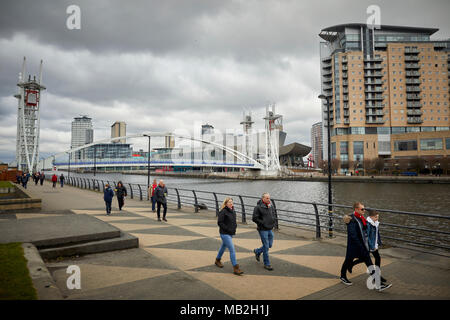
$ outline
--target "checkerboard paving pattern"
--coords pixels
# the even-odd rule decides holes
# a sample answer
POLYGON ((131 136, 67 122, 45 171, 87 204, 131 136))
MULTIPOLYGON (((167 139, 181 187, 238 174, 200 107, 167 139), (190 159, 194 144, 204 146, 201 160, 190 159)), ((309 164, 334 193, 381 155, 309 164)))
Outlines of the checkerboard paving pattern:
MULTIPOLYGON (((108 253, 115 256, 115 259, 96 260, 95 256, 102 257, 98 255, 87 256, 80 261, 80 266, 83 277, 82 289, 75 294, 65 290, 69 298, 95 298, 99 296, 115 299, 117 296, 107 296, 113 292, 125 292, 126 288, 134 288, 131 292, 139 292, 139 298, 153 298, 153 291, 146 290, 143 285, 150 286, 163 281, 165 287, 171 294, 166 297, 162 296, 165 289, 161 291, 157 298, 171 299, 299 299, 340 284, 344 290, 349 289, 340 283, 339 278, 340 269, 345 255, 345 248, 313 241, 302 240, 275 232, 275 239, 269 254, 274 271, 264 270, 261 255, 261 262, 256 261, 253 250, 262 246, 257 230, 252 226, 239 224, 236 234, 233 239, 237 254, 237 260, 245 274, 239 276, 233 275, 228 249, 221 258, 225 268, 218 268, 213 264, 221 243, 216 219, 190 213, 176 212, 168 212, 167 216, 168 222, 158 222, 155 214, 148 208, 129 208, 122 211, 113 211, 112 216, 106 216, 104 211, 96 210, 72 210, 78 214, 90 214, 114 226, 139 238, 139 258, 134 258, 132 267, 128 266, 131 260, 124 257, 118 265, 117 261, 124 252, 108 253), (175 280, 180 278, 192 281, 192 286, 179 288, 175 280)), ((57 263, 53 267, 53 275, 60 287, 64 287, 63 280, 68 277, 57 263)), ((355 267, 349 278, 354 278, 365 275, 366 267, 361 264, 355 267)), ((383 267, 395 262, 389 259, 382 258, 383 267)), ((119 296, 123 298, 134 298, 130 293, 119 296)))

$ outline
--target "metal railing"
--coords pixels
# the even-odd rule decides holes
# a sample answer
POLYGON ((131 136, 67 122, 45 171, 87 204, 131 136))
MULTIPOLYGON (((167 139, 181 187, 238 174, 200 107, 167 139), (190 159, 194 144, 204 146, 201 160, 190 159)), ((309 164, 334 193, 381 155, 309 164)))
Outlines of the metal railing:
MULTIPOLYGON (((440 249, 449 252, 450 228, 450 214, 442 215, 372 208, 365 208, 369 210, 375 210, 382 214, 382 221, 380 228, 381 238, 387 243, 401 248, 401 243, 414 246, 408 249, 425 249, 427 253, 438 254, 430 249, 440 249)), ((344 215, 352 212, 352 207, 347 205, 332 204, 333 211, 330 215, 328 211, 329 204, 303 201, 287 200, 272 198, 271 200, 275 210, 276 221, 275 228, 279 229, 281 225, 287 226, 304 227, 315 231, 316 238, 321 238, 323 229, 327 230, 328 236, 333 236, 334 231, 346 233, 346 226, 342 219, 344 215)), ((234 201, 236 214, 242 223, 246 223, 252 217, 253 211, 260 197, 247 195, 180 188, 168 188, 167 202, 176 204, 179 210, 184 206, 192 206, 195 213, 205 206, 209 209, 215 211, 216 217, 223 199, 227 196, 233 197, 234 201)), ((66 183, 75 187, 99 191, 103 190, 106 184, 116 187, 116 181, 111 181, 77 177, 66 178, 66 183)), ((124 183, 130 198, 145 201, 151 200, 146 185, 140 184, 124 183)))

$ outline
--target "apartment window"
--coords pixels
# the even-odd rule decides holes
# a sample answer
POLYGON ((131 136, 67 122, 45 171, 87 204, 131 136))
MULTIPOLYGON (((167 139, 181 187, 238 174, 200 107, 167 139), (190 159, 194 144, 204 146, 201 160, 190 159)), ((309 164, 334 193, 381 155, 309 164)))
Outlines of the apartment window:
POLYGON ((406 127, 406 132, 420 132, 420 127, 406 127))
POLYGON ((354 141, 353 144, 353 151, 354 161, 362 161, 364 158, 364 142, 362 141, 354 141))
POLYGON ((434 139, 421 139, 420 142, 420 146, 421 150, 442 150, 443 148, 443 142, 441 138, 436 138, 434 139))
POLYGON ((392 134, 398 134, 405 133, 405 127, 392 127, 392 134))
POLYGON ((341 155, 346 154, 348 154, 348 142, 344 141, 341 141, 340 144, 340 153, 341 155))
MULTIPOLYGON (((365 127, 354 127, 350 128, 351 130, 351 134, 365 134, 365 127)), ((356 120, 356 119, 357 118, 353 119, 356 120)))
POLYGON ((332 159, 335 159, 336 157, 336 142, 332 142, 331 145, 331 151, 332 159))
POLYGON ((449 150, 450 150, 450 138, 446 138, 446 149, 449 150))
POLYGON ((394 151, 412 151, 417 150, 417 141, 415 140, 397 140, 399 141, 394 141, 394 151))

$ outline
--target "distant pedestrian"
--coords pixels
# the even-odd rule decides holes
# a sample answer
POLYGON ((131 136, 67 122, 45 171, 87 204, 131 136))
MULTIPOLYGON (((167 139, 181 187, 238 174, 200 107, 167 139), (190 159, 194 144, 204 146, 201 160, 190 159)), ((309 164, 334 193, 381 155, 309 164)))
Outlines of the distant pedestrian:
POLYGON ((19 174, 17 174, 16 177, 16 183, 20 185, 22 182, 22 176, 19 174))
POLYGON ((122 210, 122 208, 124 205, 124 199, 127 195, 127 191, 122 182, 120 181, 119 181, 115 190, 117 199, 118 199, 119 210, 122 210))
POLYGON ((37 186, 39 182, 40 173, 38 172, 37 172, 33 175, 34 183, 35 181, 35 186, 37 186))
POLYGON ((155 178, 153 181, 153 184, 149 187, 148 192, 148 194, 152 202, 152 212, 153 212, 157 211, 155 209, 156 201, 155 190, 157 187, 157 182, 155 178))
POLYGON ((27 188, 27 184, 29 179, 29 175, 24 173, 23 174, 21 178, 21 181, 23 188, 27 189, 25 188, 27 188))
MULTIPOLYGON (((381 258, 378 250, 382 243, 379 231, 379 213, 374 210, 369 210, 367 219, 367 230, 368 242, 369 250, 375 259, 375 265, 381 270, 381 258)), ((387 284, 387 280, 381 276, 381 271, 380 272, 380 282, 384 285, 386 289, 392 286, 392 284, 387 284)), ((349 270, 351 273, 352 267, 365 261, 358 259, 353 262, 353 263, 349 270)))
POLYGON ((230 254, 230 259, 233 266, 233 273, 240 276, 243 272, 240 267, 236 260, 236 252, 231 238, 235 235, 237 226, 236 219, 236 213, 234 209, 233 202, 232 198, 226 197, 222 205, 221 209, 218 215, 218 219, 219 233, 222 240, 222 244, 219 250, 215 260, 215 265, 223 269, 223 264, 221 263, 221 259, 227 247, 230 254))
POLYGON ((160 214, 160 210, 162 205, 164 209, 163 216, 163 220, 167 222, 166 218, 167 210, 167 198, 168 191, 165 185, 163 180, 160 180, 159 184, 155 189, 155 195, 157 203, 157 211, 158 221, 161 221, 160 214))
POLYGON ((51 179, 51 180, 53 184, 53 188, 57 187, 56 186, 57 180, 58 179, 56 174, 53 174, 52 178, 51 179))
POLYGON ((114 196, 114 192, 111 188, 109 184, 107 184, 105 185, 104 194, 104 199, 106 206, 106 214, 109 215, 111 214, 111 208, 112 200, 114 196))
POLYGON ((260 261, 260 255, 263 254, 264 268, 270 271, 274 270, 270 263, 269 254, 269 249, 273 246, 274 235, 272 230, 275 226, 276 220, 275 212, 272 204, 270 200, 270 193, 264 193, 254 209, 253 214, 252 220, 257 224, 257 229, 259 233, 262 243, 262 247, 253 250, 255 257, 258 262, 260 261))
MULTIPOLYGON (((341 275, 340 280, 346 285, 352 285, 352 283, 348 280, 346 275, 347 271, 351 272, 354 264, 352 260, 356 259, 360 262, 364 262, 369 269, 373 265, 369 253, 369 247, 367 231, 368 222, 364 216, 365 208, 363 204, 359 202, 353 204, 354 213, 348 217, 348 215, 344 216, 344 221, 347 225, 347 247, 345 260, 341 268, 341 275)), ((378 291, 382 291, 390 287, 385 284, 382 283, 378 291)))
POLYGON ((44 172, 41 172, 39 179, 40 177, 40 185, 42 186, 45 179, 45 175, 44 172))
POLYGON ((65 178, 63 174, 61 174, 59 178, 60 182, 61 188, 63 188, 65 180, 65 178))

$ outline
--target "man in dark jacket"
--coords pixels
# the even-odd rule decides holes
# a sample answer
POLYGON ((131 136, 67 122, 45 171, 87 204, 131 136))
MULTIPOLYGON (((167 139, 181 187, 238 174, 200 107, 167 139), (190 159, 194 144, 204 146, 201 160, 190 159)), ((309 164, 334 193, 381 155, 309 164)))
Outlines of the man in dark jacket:
POLYGON ((273 269, 270 263, 269 256, 269 248, 272 247, 274 235, 272 230, 276 223, 276 219, 275 212, 268 193, 264 193, 254 209, 252 220, 257 224, 257 228, 262 242, 262 247, 253 250, 257 261, 259 262, 261 253, 263 254, 264 268, 270 271, 273 269))
POLYGON ((104 194, 104 199, 106 206, 106 214, 109 215, 111 214, 111 206, 112 200, 114 196, 114 192, 108 184, 105 185, 104 194))
POLYGON ((157 205, 157 211, 158 221, 161 221, 160 216, 160 211, 161 205, 162 205, 164 209, 163 214, 163 220, 167 222, 166 218, 167 208, 167 199, 166 199, 168 192, 163 180, 160 180, 158 187, 156 187, 154 195, 156 197, 157 205))
POLYGON ((42 186, 45 179, 45 175, 43 171, 40 175, 39 180, 40 178, 40 185, 42 186))

